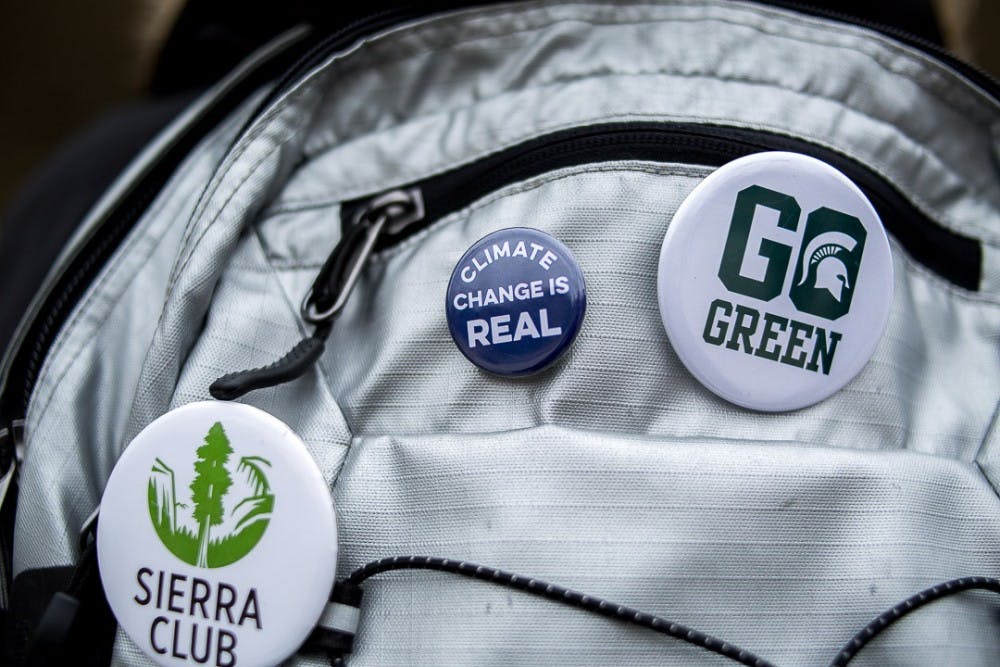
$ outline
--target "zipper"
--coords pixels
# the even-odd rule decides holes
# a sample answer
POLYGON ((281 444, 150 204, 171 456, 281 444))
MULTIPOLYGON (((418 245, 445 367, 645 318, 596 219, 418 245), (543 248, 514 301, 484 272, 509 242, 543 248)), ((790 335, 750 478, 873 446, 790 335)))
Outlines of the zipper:
MULTIPOLYGON (((51 345, 69 313, 97 274, 130 231, 182 160, 199 140, 255 89, 269 80, 278 81, 253 115, 246 127, 301 78, 327 58, 366 36, 444 8, 440 3, 424 3, 423 7, 403 6, 378 13, 350 24, 326 37, 287 49, 267 62, 210 109, 149 169, 95 229, 74 255, 64 262, 59 277, 47 287, 45 298, 33 314, 16 346, 8 353, 0 398, 0 424, 24 416, 39 371, 51 345)), ((974 83, 1000 103, 1000 84, 985 72, 957 58, 938 46, 899 29, 840 13, 780 0, 759 0, 759 4, 772 6, 876 31, 924 52, 974 83)), ((942 236, 953 250, 975 246, 978 258, 978 243, 939 228, 941 233, 931 231, 928 238, 919 241, 925 264, 933 267, 933 239, 942 236)), ((978 283, 980 259, 971 268, 953 271, 964 276, 956 282, 973 290, 978 283)), ((395 235, 390 233, 377 240, 376 250, 389 244, 395 235)), ((889 228, 893 224, 883 217, 889 228)))
POLYGON ((408 228, 424 219, 425 209, 421 192, 416 187, 403 190, 394 190, 375 197, 357 212, 350 226, 349 231, 325 263, 303 301, 300 310, 304 320, 315 325, 331 321, 339 314, 354 288, 368 258, 383 234, 402 235, 408 228), (360 237, 360 243, 354 241, 360 237))
POLYGON ((454 211, 461 210, 486 195, 512 184, 561 168, 611 161, 632 160, 719 166, 743 156, 764 151, 783 150, 811 155, 841 170, 864 191, 887 228, 914 258, 954 283, 971 290, 978 289, 982 250, 978 242, 942 227, 923 214, 888 181, 855 160, 830 149, 792 137, 742 128, 682 123, 620 123, 585 126, 538 137, 407 186, 341 205, 342 237, 318 273, 301 306, 301 317, 315 329, 280 359, 265 367, 233 373, 219 378, 209 387, 212 397, 230 401, 252 390, 274 386, 301 377, 321 355, 334 321, 344 307, 372 253, 396 245, 454 211))
MULTIPOLYGON (((600 124, 570 129, 535 138, 405 187, 422 193, 425 209, 423 219, 400 230, 389 230, 378 240, 376 251, 392 246, 439 219, 502 187, 557 169, 591 163, 627 160, 686 163, 716 167, 749 154, 767 151, 788 151, 810 155, 835 167, 857 184, 871 201, 886 228, 916 261, 959 287, 976 292, 979 288, 983 252, 978 241, 943 227, 923 213, 889 181, 860 162, 827 147, 787 135, 728 126, 662 122, 600 124)), ((342 204, 342 224, 346 234, 358 212, 368 206, 373 199, 360 199, 342 204)))
POLYGON ((216 380, 209 389, 211 395, 218 400, 233 400, 252 390, 274 386, 290 381, 304 374, 322 354, 334 320, 342 311, 379 239, 385 234, 404 235, 407 229, 424 219, 424 206, 420 190, 410 188, 390 191, 379 195, 357 209, 350 225, 320 270, 301 305, 301 314, 304 320, 314 326, 313 333, 299 342, 281 358, 267 366, 228 374, 216 380))

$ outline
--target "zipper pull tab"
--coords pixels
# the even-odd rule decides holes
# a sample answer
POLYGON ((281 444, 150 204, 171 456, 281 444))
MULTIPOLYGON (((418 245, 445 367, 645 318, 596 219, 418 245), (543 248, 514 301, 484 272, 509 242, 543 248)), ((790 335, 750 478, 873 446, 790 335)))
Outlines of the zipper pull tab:
POLYGON ((313 334, 301 341, 284 356, 268 366, 229 374, 217 379, 209 388, 210 394, 218 400, 233 400, 252 390, 274 386, 293 380, 303 375, 322 354, 334 320, 344 307, 380 237, 384 232, 394 236, 411 224, 424 218, 424 206, 421 191, 415 187, 403 190, 393 190, 376 197, 360 210, 321 269, 301 306, 301 314, 304 320, 314 325, 313 334))

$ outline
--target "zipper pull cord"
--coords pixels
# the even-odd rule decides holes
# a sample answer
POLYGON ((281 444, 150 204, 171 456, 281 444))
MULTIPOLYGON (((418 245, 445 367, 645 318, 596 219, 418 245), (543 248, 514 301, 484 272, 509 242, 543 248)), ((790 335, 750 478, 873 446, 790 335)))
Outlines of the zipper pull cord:
POLYGON ((211 396, 220 400, 233 400, 253 390, 279 385, 293 380, 305 374, 322 355, 335 319, 343 309, 380 237, 385 232, 395 234, 411 223, 421 220, 424 214, 423 200, 419 189, 390 191, 374 199, 359 212, 321 269, 301 305, 301 314, 304 320, 315 326, 312 335, 303 339, 281 358, 267 366, 231 373, 217 379, 209 388, 211 396))

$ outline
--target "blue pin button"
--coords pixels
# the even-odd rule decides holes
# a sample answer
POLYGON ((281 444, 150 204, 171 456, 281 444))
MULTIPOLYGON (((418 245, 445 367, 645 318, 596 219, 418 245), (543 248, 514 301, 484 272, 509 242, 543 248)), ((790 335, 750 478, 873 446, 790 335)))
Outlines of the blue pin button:
POLYGON ((448 288, 446 310, 449 329, 459 349, 472 363, 489 372, 504 376, 519 376, 538 372, 555 362, 574 341, 583 319, 586 303, 584 279, 577 262, 564 244, 546 233, 530 228, 508 228, 491 233, 474 244, 455 266, 448 288))

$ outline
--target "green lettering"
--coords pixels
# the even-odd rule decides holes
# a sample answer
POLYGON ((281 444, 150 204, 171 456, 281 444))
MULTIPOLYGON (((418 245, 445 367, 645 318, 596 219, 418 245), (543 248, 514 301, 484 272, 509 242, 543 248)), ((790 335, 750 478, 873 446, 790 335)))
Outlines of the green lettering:
POLYGON ((780 362, 789 365, 801 368, 805 365, 806 355, 804 351, 796 356, 795 352, 801 349, 807 338, 813 335, 813 326, 794 320, 790 320, 789 327, 790 331, 788 345, 785 350, 785 354, 781 357, 780 362), (805 334, 805 338, 801 334, 805 334))
POLYGON ((746 353, 753 354, 754 350, 750 341, 750 337, 756 330, 759 319, 759 312, 751 308, 748 308, 741 305, 737 305, 732 332, 729 340, 726 344, 727 348, 733 350, 740 350, 741 346, 746 353), (749 316, 749 323, 746 322, 749 316))
POLYGON ((781 348, 780 344, 773 347, 773 349, 769 349, 769 343, 777 341, 779 332, 784 332, 788 324, 788 319, 765 312, 764 319, 763 329, 758 349, 754 355, 777 362, 781 353, 781 348), (777 324, 777 330, 774 329, 777 324))
POLYGON ((758 250, 758 255, 768 260, 763 279, 750 278, 743 274, 743 267, 748 248, 749 238, 758 206, 777 210, 779 215, 777 227, 794 232, 798 226, 801 210, 794 197, 756 185, 738 192, 718 274, 722 282, 730 291, 765 301, 769 301, 781 293, 793 249, 788 245, 765 238, 761 240, 758 250))
POLYGON ((703 339, 708 343, 713 345, 720 346, 724 343, 728 328, 728 321, 720 319, 719 311, 722 311, 724 316, 729 317, 732 313, 732 304, 720 299, 716 299, 711 303, 703 334, 703 339), (718 333, 712 333, 717 328, 718 333))
POLYGON ((865 227, 858 218, 835 210, 823 207, 814 211, 807 217, 798 257, 789 294, 790 299, 799 311, 835 321, 849 312, 860 269, 860 264, 867 234, 865 227))
POLYGON ((816 338, 811 359, 806 368, 811 371, 816 372, 819 368, 819 361, 822 360, 822 371, 824 375, 828 375, 833 362, 834 355, 838 344, 842 337, 840 333, 831 331, 829 348, 827 345, 827 338, 825 329, 816 327, 816 338))

